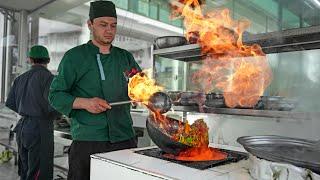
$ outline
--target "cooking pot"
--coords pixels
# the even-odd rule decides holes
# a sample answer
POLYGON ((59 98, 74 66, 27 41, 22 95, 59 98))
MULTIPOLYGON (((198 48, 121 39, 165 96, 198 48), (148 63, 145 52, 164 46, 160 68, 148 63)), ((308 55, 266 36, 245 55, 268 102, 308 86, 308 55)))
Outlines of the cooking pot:
POLYGON ((173 47, 177 46, 186 45, 188 42, 184 36, 162 36, 164 37, 159 37, 155 39, 154 44, 155 45, 155 49, 159 49, 173 47))

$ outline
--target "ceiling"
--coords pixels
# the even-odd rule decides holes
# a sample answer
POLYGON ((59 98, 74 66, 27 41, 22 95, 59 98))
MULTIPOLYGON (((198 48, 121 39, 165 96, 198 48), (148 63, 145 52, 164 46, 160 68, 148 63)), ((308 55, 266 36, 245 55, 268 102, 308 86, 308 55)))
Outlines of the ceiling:
POLYGON ((57 0, 1 0, 0 3, 0 7, 9 9, 19 11, 19 10, 23 10, 32 11, 49 3, 57 0))
MULTIPOLYGON (((40 36, 53 33, 59 33, 76 31, 82 34, 86 34, 89 39, 89 32, 86 25, 86 22, 88 18, 89 8, 88 0, 57 0, 40 9, 38 9, 30 14, 30 17, 40 15, 39 30, 40 36)), ((118 19, 118 29, 117 34, 126 37, 130 37, 133 39, 126 41, 119 41, 118 42, 116 38, 114 44, 118 44, 125 48, 129 50, 133 50, 143 49, 147 47, 150 47, 155 37, 170 35, 182 35, 182 29, 145 17, 125 11, 121 9, 117 9, 118 19)))
POLYGON ((42 36, 53 33, 58 33, 75 32, 81 32, 81 30, 82 30, 80 26, 72 25, 74 24, 65 23, 60 21, 56 21, 48 19, 40 18, 39 21, 39 27, 41 27, 41 29, 39 29, 39 36, 42 36))
POLYGON ((303 22, 304 21, 310 25, 319 25, 320 21, 320 12, 319 14, 320 6, 320 1, 318 0, 303 0, 305 1, 297 0, 274 0, 276 1, 281 4, 282 4, 283 7, 286 8, 295 15, 297 16, 301 16, 303 18, 303 22))
MULTIPOLYGON (((161 36, 178 35, 182 35, 183 32, 181 28, 174 27, 174 26, 139 15, 117 8, 118 20, 118 34, 125 36, 129 36, 136 39, 140 39, 149 42, 153 42, 154 38, 161 36)), ((57 3, 64 0, 60 0, 53 3, 46 7, 39 10, 40 17, 57 22, 68 24, 81 28, 86 28, 86 22, 88 18, 89 8, 88 4, 81 3, 83 4, 67 10, 61 10, 62 8, 60 4, 58 7, 57 3)), ((48 26, 42 26, 51 31, 56 29, 58 25, 57 23, 51 23, 56 27, 48 26)), ((132 47, 138 47, 143 44, 137 43, 139 44, 129 45, 132 47)), ((68 30, 73 29, 72 27, 68 30)), ((65 8, 65 5, 62 7, 65 8)))

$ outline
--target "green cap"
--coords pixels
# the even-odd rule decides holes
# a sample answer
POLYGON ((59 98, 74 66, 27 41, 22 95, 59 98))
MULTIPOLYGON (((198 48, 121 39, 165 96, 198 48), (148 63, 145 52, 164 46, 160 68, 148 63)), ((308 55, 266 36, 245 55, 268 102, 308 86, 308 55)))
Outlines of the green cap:
POLYGON ((49 54, 47 48, 43 46, 39 45, 36 45, 32 47, 29 52, 29 58, 33 58, 37 59, 42 58, 48 58, 49 60, 49 54))
POLYGON ((100 1, 95 1, 90 3, 89 19, 90 18, 92 20, 99 17, 113 17, 117 18, 116 9, 115 4, 113 2, 109 1, 105 1, 99 0, 100 1))

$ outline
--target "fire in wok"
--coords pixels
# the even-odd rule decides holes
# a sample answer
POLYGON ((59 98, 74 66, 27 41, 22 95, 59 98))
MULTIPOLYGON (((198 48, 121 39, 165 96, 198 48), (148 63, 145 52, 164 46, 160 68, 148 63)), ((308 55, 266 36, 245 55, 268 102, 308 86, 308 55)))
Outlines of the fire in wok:
POLYGON ((143 73, 138 73, 132 77, 129 82, 129 97, 133 100, 144 103, 150 110, 151 114, 147 120, 147 124, 146 124, 149 135, 155 144, 159 146, 164 152, 168 153, 168 158, 172 158, 180 160, 193 161, 220 160, 226 158, 227 155, 212 148, 207 147, 209 143, 208 138, 208 128, 205 122, 201 119, 190 125, 181 121, 170 118, 161 113, 167 112, 171 107, 171 101, 165 93, 159 91, 163 88, 156 85, 155 82, 143 73))
POLYGON ((185 161, 198 161, 221 160, 227 158, 227 154, 220 151, 214 148, 208 147, 209 142, 208 139, 208 128, 205 122, 201 119, 197 120, 191 125, 175 119, 167 117, 159 113, 155 112, 147 118, 147 130, 149 135, 153 142, 165 152, 164 156, 168 158, 173 159, 185 161))

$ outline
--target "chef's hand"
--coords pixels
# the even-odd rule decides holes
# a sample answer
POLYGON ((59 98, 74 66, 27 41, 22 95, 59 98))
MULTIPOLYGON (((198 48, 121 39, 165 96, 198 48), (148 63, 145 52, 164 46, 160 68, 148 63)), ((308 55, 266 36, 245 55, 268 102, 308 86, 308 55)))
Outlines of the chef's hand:
POLYGON ((106 100, 96 97, 92 98, 76 98, 73 104, 73 108, 76 109, 84 109, 91 113, 97 114, 105 111, 109 109, 111 109, 111 107, 107 102, 106 100))

